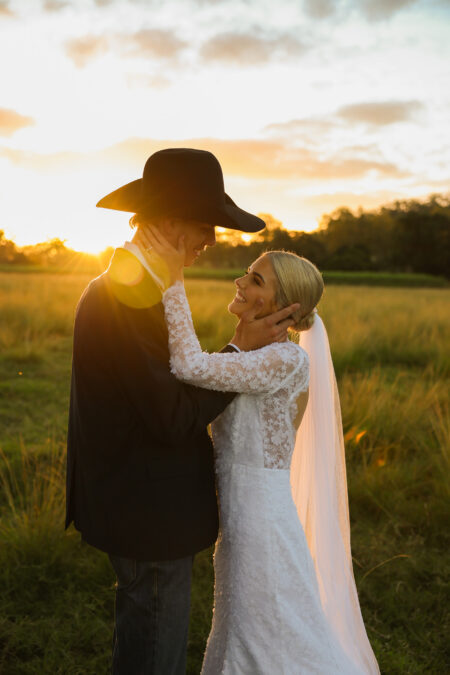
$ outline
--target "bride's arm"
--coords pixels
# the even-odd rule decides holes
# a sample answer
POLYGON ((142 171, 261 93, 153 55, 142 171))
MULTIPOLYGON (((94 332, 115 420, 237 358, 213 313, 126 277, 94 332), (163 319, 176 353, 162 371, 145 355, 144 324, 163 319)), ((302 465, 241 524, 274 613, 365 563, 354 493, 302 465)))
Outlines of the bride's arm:
POLYGON ((163 299, 166 321, 168 328, 171 370, 178 378, 201 387, 222 391, 229 391, 245 393, 257 393, 277 391, 296 372, 301 368, 308 368, 307 354, 292 343, 274 343, 256 351, 233 353, 210 353, 203 352, 195 332, 189 306, 183 284, 178 281, 164 292, 163 299))

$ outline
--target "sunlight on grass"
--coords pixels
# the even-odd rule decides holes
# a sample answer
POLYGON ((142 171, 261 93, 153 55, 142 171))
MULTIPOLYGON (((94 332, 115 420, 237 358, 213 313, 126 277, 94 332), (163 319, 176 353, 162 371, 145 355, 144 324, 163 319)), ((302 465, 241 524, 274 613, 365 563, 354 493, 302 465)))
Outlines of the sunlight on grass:
MULTIPOLYGON (((449 358, 450 324, 448 317, 450 290, 328 286, 319 310, 328 328, 338 380, 346 445, 355 575, 366 625, 383 673, 445 672, 446 627, 446 563, 450 478, 449 358)), ((106 556, 83 544, 73 528, 64 534, 65 445, 74 307, 90 275, 0 274, 0 434, 0 606, 0 671, 13 675, 41 673, 95 674, 108 671, 113 605, 113 577, 106 556)), ((199 337, 205 350, 218 350, 233 336, 235 320, 226 310, 235 292, 232 281, 187 280, 187 288, 199 337)), ((204 551, 195 560, 187 673, 197 675, 210 623, 213 581, 210 551, 204 551)))

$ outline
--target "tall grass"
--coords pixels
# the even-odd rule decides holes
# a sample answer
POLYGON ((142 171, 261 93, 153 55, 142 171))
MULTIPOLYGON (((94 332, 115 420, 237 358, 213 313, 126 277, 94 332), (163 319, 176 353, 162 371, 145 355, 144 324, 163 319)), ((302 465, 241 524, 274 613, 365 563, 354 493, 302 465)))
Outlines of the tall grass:
MULTIPOLYGON (((448 536, 450 440, 448 348, 450 327, 448 313, 449 289, 395 289, 334 286, 327 289, 320 311, 328 328, 340 391, 346 443, 354 566, 364 618, 383 673, 436 673, 448 670, 448 536)), ((3 450, 0 459, 0 672, 9 675, 44 673, 107 673, 112 626, 114 578, 105 555, 83 544, 74 529, 63 533, 65 448, 72 326, 75 304, 89 277, 0 274, 0 446, 3 450)), ((225 310, 234 293, 231 282, 189 280, 187 286, 197 329, 205 349, 218 349, 231 338, 235 321, 225 310)), ((209 551, 196 556, 187 673, 198 674, 210 622, 213 578, 209 551)))
POLYGON ((63 336, 70 336, 72 332, 75 303, 89 279, 89 276, 69 275, 26 275, 12 274, 0 274, 0 349, 2 353, 18 360, 28 360, 39 359, 56 338, 63 336))
POLYGON ((13 463, 3 452, 0 456, 0 485, 3 496, 0 523, 0 665, 0 672, 10 675, 34 675, 38 673, 88 673, 92 675, 106 671, 108 658, 104 645, 111 623, 111 593, 113 578, 105 557, 81 545, 78 534, 73 530, 63 535, 64 509, 64 452, 62 447, 52 443, 46 456, 35 456, 23 447, 13 463))
MULTIPOLYGON (((449 280, 435 275, 364 271, 327 271, 323 271, 323 277, 326 284, 335 285, 355 285, 409 288, 429 287, 434 288, 449 287, 449 280)), ((233 280, 245 273, 245 269, 231 268, 209 268, 194 265, 186 270, 186 277, 190 279, 212 279, 233 280)))
MULTIPOLYGON (((320 309, 328 330, 337 370, 353 366, 398 364, 421 366, 432 363, 437 370, 443 368, 448 373, 450 332, 448 317, 450 308, 450 289, 411 289, 332 286, 327 288, 320 309)), ((90 276, 83 275, 25 274, 0 274, 0 352, 10 358, 27 359, 31 353, 42 358, 46 350, 57 343, 57 338, 71 336, 75 305, 90 276)), ((216 349, 233 334, 235 320, 225 310, 234 294, 233 282, 187 280, 187 286, 199 335, 204 339, 205 348, 216 349)))

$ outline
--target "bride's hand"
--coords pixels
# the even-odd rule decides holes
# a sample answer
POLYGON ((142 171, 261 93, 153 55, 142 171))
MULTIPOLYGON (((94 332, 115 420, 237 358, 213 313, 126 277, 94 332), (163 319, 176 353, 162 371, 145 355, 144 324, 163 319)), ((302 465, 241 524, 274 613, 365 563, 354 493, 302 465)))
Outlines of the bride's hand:
POLYGON ((265 317, 257 319, 256 316, 261 309, 262 300, 258 300, 252 309, 242 314, 231 342, 242 351, 249 351, 254 350, 275 342, 285 342, 288 338, 288 328, 293 326, 295 322, 292 318, 292 313, 298 310, 300 306, 297 302, 265 317))
POLYGON ((184 235, 179 237, 177 247, 173 246, 164 236, 158 228, 147 224, 144 231, 139 231, 136 236, 136 240, 148 262, 151 262, 152 252, 156 252, 166 263, 168 268, 171 285, 177 281, 183 281, 183 271, 185 259, 185 254, 184 235))

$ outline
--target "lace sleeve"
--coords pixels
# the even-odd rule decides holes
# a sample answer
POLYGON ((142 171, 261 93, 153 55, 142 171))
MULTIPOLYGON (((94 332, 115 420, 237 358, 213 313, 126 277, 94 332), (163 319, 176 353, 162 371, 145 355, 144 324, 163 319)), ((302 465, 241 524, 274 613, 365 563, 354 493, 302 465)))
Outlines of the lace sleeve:
POLYGON ((297 345, 291 342, 271 344, 261 349, 250 352, 216 353, 211 354, 203 352, 195 332, 189 306, 183 285, 178 281, 163 294, 166 321, 168 327, 171 370, 177 378, 204 388, 227 392, 253 393, 274 392, 281 388, 299 369, 308 367, 308 358, 305 352, 297 345))

